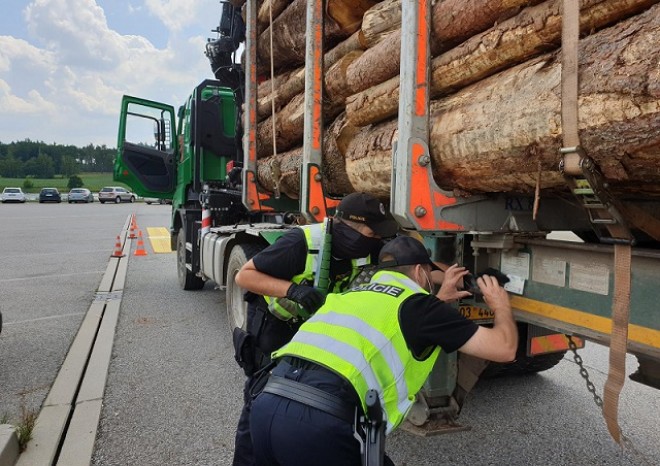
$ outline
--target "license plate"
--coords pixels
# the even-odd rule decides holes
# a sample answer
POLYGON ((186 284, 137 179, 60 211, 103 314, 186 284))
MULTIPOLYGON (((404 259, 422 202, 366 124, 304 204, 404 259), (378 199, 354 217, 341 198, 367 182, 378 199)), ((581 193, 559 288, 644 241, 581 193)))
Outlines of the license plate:
POLYGON ((461 315, 466 318, 470 320, 489 320, 494 318, 495 314, 494 312, 488 309, 483 308, 475 306, 467 305, 461 305, 458 310, 461 315))

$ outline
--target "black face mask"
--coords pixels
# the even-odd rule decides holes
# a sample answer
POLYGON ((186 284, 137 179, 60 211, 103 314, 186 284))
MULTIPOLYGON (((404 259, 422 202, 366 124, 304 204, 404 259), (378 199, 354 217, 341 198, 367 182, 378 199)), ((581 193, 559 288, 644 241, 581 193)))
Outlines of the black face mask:
POLYGON ((366 257, 376 250, 382 241, 377 238, 368 237, 363 235, 346 224, 339 222, 335 222, 332 231, 332 255, 339 259, 354 259, 366 257))

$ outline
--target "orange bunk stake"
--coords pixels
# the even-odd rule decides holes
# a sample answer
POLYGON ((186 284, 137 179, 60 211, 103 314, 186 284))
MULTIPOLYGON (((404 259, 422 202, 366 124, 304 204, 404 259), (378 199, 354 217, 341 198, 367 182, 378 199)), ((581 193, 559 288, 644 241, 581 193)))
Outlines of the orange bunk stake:
POLYGON ((145 256, 148 254, 147 253, 144 247, 144 244, 141 229, 138 233, 137 249, 134 253, 135 256, 145 256))
POLYGON ((124 257, 123 250, 122 252, 122 247, 120 237, 121 236, 117 235, 116 240, 115 248, 113 253, 110 257, 124 257))

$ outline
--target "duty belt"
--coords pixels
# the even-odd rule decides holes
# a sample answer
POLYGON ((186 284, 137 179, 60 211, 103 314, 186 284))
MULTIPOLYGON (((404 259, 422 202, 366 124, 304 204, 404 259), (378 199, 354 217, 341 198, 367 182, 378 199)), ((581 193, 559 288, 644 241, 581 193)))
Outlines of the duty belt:
POLYGON ((314 387, 292 380, 279 376, 271 375, 262 392, 274 394, 320 410, 352 424, 355 420, 356 406, 336 396, 314 387))

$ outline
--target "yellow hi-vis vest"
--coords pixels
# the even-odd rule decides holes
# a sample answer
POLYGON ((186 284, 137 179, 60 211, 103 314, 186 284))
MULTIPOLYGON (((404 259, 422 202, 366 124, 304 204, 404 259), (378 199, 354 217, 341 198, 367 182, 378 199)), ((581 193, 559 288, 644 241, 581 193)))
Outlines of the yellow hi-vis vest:
MULTIPOLYGON (((307 247, 307 254, 305 268, 303 272, 293 277, 291 281, 297 285, 305 281, 310 285, 314 284, 314 279, 319 268, 323 252, 322 250, 326 228, 327 220, 323 221, 325 222, 298 227, 303 230, 306 239, 307 247)), ((311 314, 298 304, 286 298, 277 298, 269 296, 264 296, 270 312, 278 318, 285 321, 292 319, 307 319, 311 314)), ((340 280, 335 282, 332 290, 327 290, 331 293, 335 293, 343 291, 360 272, 362 267, 370 263, 370 256, 365 258, 355 259, 351 261, 352 269, 351 274, 340 280)))
POLYGON ((415 397, 430 373, 440 352, 440 347, 435 347, 427 358, 422 361, 416 359, 408 348, 400 327, 398 317, 401 304, 412 295, 420 293, 428 294, 424 289, 403 274, 389 271, 380 271, 375 274, 369 284, 360 286, 341 294, 328 295, 324 305, 307 321, 303 324, 290 342, 272 354, 273 359, 292 356, 311 361, 333 370, 352 384, 362 403, 362 407, 366 411, 365 397, 368 389, 378 390, 389 433, 403 421, 414 401, 415 397))

